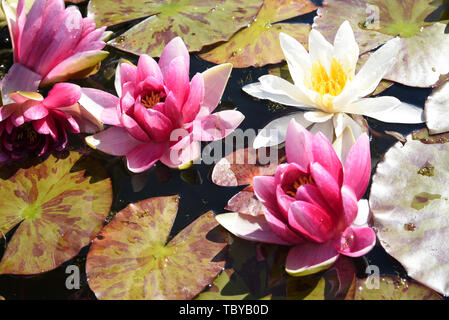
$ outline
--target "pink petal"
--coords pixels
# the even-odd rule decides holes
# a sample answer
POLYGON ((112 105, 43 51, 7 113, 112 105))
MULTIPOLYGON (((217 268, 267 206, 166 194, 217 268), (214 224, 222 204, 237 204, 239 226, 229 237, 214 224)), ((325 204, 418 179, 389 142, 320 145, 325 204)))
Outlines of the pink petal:
POLYGON ((304 172, 303 168, 298 165, 295 163, 283 163, 278 166, 275 173, 275 182, 276 184, 280 184, 284 186, 291 185, 300 177, 306 174, 306 172, 304 172))
POLYGON ((28 106, 30 107, 25 107, 24 110, 23 114, 26 119, 27 117, 27 120, 38 120, 44 118, 49 114, 48 110, 43 104, 39 103, 35 104, 35 103, 28 106))
POLYGON ((292 245, 302 243, 306 240, 301 235, 297 234, 292 230, 290 228, 286 223, 281 220, 278 213, 267 208, 266 207, 265 214, 265 218, 273 232, 280 238, 286 241, 292 245))
POLYGON ((147 133, 145 132, 135 120, 126 114, 122 114, 121 119, 122 126, 136 139, 141 140, 139 141, 150 143, 151 140, 147 133))
POLYGON ((363 255, 367 253, 375 246, 376 242, 376 235, 372 228, 367 227, 363 228, 349 228, 340 236, 342 237, 337 239, 333 242, 338 252, 344 255, 352 257, 358 257, 363 255))
MULTIPOLYGON (((161 162, 170 167, 175 168, 183 165, 189 163, 189 162, 199 158, 201 149, 198 141, 191 140, 185 147, 181 148, 171 148, 167 149, 161 159, 161 162)), ((188 140, 183 140, 186 141, 188 140)))
POLYGON ((346 159, 344 171, 344 184, 347 185, 353 189, 356 195, 358 200, 360 200, 364 194, 368 185, 370 177, 371 171, 371 162, 369 138, 366 134, 362 134, 357 140, 350 150, 346 159))
POLYGON ((292 119, 288 127, 286 137, 286 147, 285 145, 287 160, 290 163, 294 162, 302 167, 304 171, 307 171, 310 163, 313 161, 313 142, 314 136, 302 126, 293 119, 292 119))
POLYGON ((271 229, 264 216, 254 216, 241 214, 233 212, 231 213, 221 214, 216 216, 216 219, 220 225, 236 236, 246 240, 267 243, 272 243, 282 245, 290 245, 290 243, 278 237, 271 229))
POLYGON ((340 230, 344 230, 351 225, 357 216, 358 210, 358 203, 357 198, 353 190, 346 185, 342 187, 341 192, 342 197, 343 209, 342 225, 340 226, 340 230))
POLYGON ((196 140, 201 141, 216 141, 222 139, 232 133, 240 124, 244 119, 244 115, 237 111, 229 110, 219 112, 206 116, 198 118, 193 121, 193 133, 196 140))
POLYGON ((332 175, 334 179, 337 183, 341 184, 343 179, 343 168, 341 162, 331 144, 327 138, 319 131, 315 136, 313 140, 313 153, 314 161, 319 163, 332 175))
POLYGON ((52 118, 51 117, 47 117, 47 118, 37 120, 32 122, 34 128, 38 133, 46 135, 51 135, 53 139, 57 140, 57 135, 58 133, 57 128, 52 118))
POLYGON ((108 93, 104 91, 99 90, 90 88, 81 88, 81 96, 79 102, 87 111, 100 121, 106 124, 116 126, 122 126, 118 115, 117 109, 120 103, 119 98, 108 93))
POLYGON ((153 166, 160 158, 164 154, 165 144, 151 142, 149 143, 141 144, 126 154, 127 162, 127 166, 130 171, 137 173, 143 172, 153 166))
POLYGON ((137 67, 131 64, 124 62, 126 63, 121 63, 119 67, 120 77, 121 86, 123 87, 124 84, 128 82, 135 82, 137 78, 137 67))
POLYGON ((77 85, 69 83, 56 83, 53 87, 49 92, 47 96, 44 100, 43 103, 46 107, 50 108, 67 107, 76 104, 80 100, 81 94, 81 88, 77 85))
POLYGON ((224 91, 230 75, 232 70, 232 64, 226 63, 210 68, 203 72, 204 85, 205 91, 204 95, 204 99, 200 113, 201 117, 212 113, 219 103, 224 91))
POLYGON ((137 78, 136 80, 140 82, 144 80, 148 77, 152 77, 156 79, 159 83, 163 83, 163 78, 162 73, 158 65, 155 60, 147 55, 142 55, 139 59, 137 69, 137 78))
POLYGON ((15 62, 1 82, 1 92, 3 100, 3 104, 5 105, 13 101, 8 97, 9 93, 17 91, 26 91, 33 92, 38 90, 39 84, 42 79, 40 75, 21 65, 15 62))
POLYGON ((303 276, 313 274, 327 269, 336 261, 340 254, 335 249, 331 242, 322 244, 308 243, 300 244, 290 249, 286 261, 286 270, 290 275, 297 276, 303 276))
POLYGON ((200 109, 201 104, 204 96, 204 82, 201 74, 197 73, 192 79, 190 86, 190 92, 186 102, 184 104, 182 109, 183 119, 184 123, 189 123, 193 121, 196 117, 200 109))
POLYGON ((321 208, 307 202, 301 201, 296 201, 290 206, 290 210, 288 214, 288 220, 289 224, 293 229, 315 241, 322 243, 327 241, 332 238, 334 230, 334 225, 331 216, 321 208))
POLYGON ((172 60, 164 77, 164 82, 168 91, 173 93, 176 99, 180 103, 184 103, 189 93, 189 73, 185 71, 185 62, 183 57, 178 57, 172 60))
POLYGON ((174 94, 171 92, 169 92, 166 98, 163 109, 163 113, 170 119, 174 127, 178 127, 182 122, 182 116, 181 112, 182 104, 177 101, 174 94))
POLYGON ((277 185, 276 192, 277 203, 279 208, 285 219, 285 221, 288 221, 288 214, 290 207, 296 200, 290 196, 286 194, 280 185, 277 185))
POLYGON ((307 184, 300 186, 297 190, 296 196, 296 200, 303 201, 310 203, 316 206, 321 207, 324 211, 328 212, 332 212, 331 208, 330 208, 326 202, 325 198, 323 196, 320 192, 317 186, 312 184, 307 184))
POLYGON ((169 67, 171 62, 178 57, 183 57, 184 63, 185 73, 187 74, 189 73, 190 59, 189 53, 183 41, 180 37, 176 37, 170 41, 165 47, 162 53, 158 63, 162 73, 166 80, 169 67))
POLYGON ((105 153, 110 154, 116 156, 122 156, 127 154, 133 149, 138 146, 142 144, 142 142, 135 139, 130 135, 126 129, 119 127, 112 127, 94 135, 86 137, 86 141, 88 145, 105 153))
POLYGON ((151 137, 151 139, 157 142, 168 141, 173 128, 170 119, 166 117, 163 113, 152 109, 147 109, 136 101, 134 109, 135 118, 138 123, 151 137))
MULTIPOLYGON (((1 122, 7 119, 19 106, 18 104, 14 103, 6 105, 0 107, 0 122, 1 122)), ((0 133, 1 135, 1 131, 0 133)))
POLYGON ((276 188, 275 181, 274 177, 268 176, 255 176, 253 179, 253 186, 256 197, 261 201, 263 205, 273 210, 277 210, 276 193, 276 188))
POLYGON ((22 38, 20 44, 20 53, 17 62, 25 62, 29 54, 29 52, 36 44, 34 41, 41 27, 45 9, 47 4, 45 0, 36 0, 30 10, 26 16, 26 21, 24 25, 23 30, 22 38))
POLYGON ((332 208, 336 211, 340 210, 342 205, 341 200, 341 196, 340 187, 333 177, 321 164, 317 163, 312 163, 310 167, 311 174, 320 192, 325 199, 328 204, 330 208, 332 208))

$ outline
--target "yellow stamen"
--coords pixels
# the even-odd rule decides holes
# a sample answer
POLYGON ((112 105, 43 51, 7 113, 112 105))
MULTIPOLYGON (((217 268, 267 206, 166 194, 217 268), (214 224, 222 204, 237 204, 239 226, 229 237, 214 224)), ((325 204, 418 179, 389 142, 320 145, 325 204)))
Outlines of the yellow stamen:
POLYGON ((307 176, 303 177, 300 177, 292 184, 293 190, 290 190, 286 191, 286 194, 291 196, 291 197, 295 198, 296 196, 297 189, 303 185, 308 184, 313 184, 314 182, 313 178, 311 176, 307 176))
POLYGON ((151 94, 147 95, 143 98, 141 100, 141 104, 148 109, 148 108, 152 108, 158 103, 161 101, 160 94, 157 92, 151 92, 151 94))
POLYGON ((338 96, 343 90, 348 80, 348 75, 343 68, 342 63, 333 57, 331 64, 330 73, 329 75, 323 65, 319 61, 313 63, 311 73, 311 81, 312 89, 319 93, 321 97, 322 103, 325 106, 331 107, 332 103, 332 99, 326 99, 323 97, 327 94, 333 97, 338 96))

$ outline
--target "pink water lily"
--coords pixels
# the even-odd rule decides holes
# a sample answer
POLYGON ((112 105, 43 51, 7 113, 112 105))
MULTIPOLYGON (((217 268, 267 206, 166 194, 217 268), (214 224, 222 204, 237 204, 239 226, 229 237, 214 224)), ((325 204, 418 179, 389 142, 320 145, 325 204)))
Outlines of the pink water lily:
POLYGON ((26 13, 25 0, 19 0, 16 10, 9 5, 8 1, 2 1, 2 8, 5 14, 11 37, 14 55, 14 63, 2 83, 2 92, 4 99, 8 100, 8 93, 14 91, 34 91, 40 86, 65 81, 72 78, 77 78, 88 76, 109 53, 102 50, 106 44, 104 40, 109 36, 110 32, 105 32, 105 27, 97 29, 92 17, 83 18, 78 8, 74 6, 65 7, 64 0, 35 0, 29 12, 26 13))
POLYGON ((78 133, 82 132, 93 133, 101 129, 102 125, 78 104, 81 94, 81 87, 68 83, 58 83, 49 92, 46 98, 35 92, 14 92, 9 94, 12 103, 0 107, 0 162, 21 158, 28 154, 40 156, 49 151, 55 150, 60 151, 67 147, 67 132, 78 133))
POLYGON ((128 169, 134 172, 143 172, 160 160, 169 167, 176 167, 188 163, 200 156, 200 141, 213 141, 221 139, 235 130, 244 118, 239 111, 229 110, 213 113, 221 98, 232 68, 230 64, 219 65, 202 73, 197 73, 189 82, 189 71, 190 59, 188 51, 182 39, 178 37, 170 41, 164 49, 158 63, 152 58, 146 55, 141 56, 136 67, 126 61, 118 65, 115 82, 118 97, 96 89, 84 88, 80 103, 105 124, 114 126, 106 130, 85 139, 89 145, 106 153, 118 156, 126 156, 128 169))
POLYGON ((369 140, 366 134, 361 135, 343 159, 344 165, 328 140, 321 132, 313 135, 293 119, 288 126, 286 140, 286 152, 287 162, 278 166, 274 176, 258 176, 253 179, 255 194, 265 207, 262 217, 233 213, 218 215, 217 219, 221 225, 237 236, 250 240, 292 246, 287 256, 286 271, 293 275, 305 275, 320 271, 334 263, 340 254, 352 257, 356 257, 366 254, 375 245, 376 239, 374 231, 367 226, 368 209, 366 200, 361 200, 368 185, 371 169, 369 140))

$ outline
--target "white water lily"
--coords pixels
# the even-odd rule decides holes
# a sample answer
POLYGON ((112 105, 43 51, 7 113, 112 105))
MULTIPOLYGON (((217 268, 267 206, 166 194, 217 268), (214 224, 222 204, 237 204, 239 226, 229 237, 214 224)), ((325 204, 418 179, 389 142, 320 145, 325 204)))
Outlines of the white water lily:
POLYGON ((388 96, 365 98, 375 90, 382 79, 396 62, 396 57, 399 51, 399 38, 392 39, 372 54, 366 63, 356 75, 355 71, 359 55, 359 48, 349 22, 345 21, 340 27, 332 45, 316 30, 312 29, 309 36, 309 52, 297 41, 292 37, 283 33, 280 34, 280 41, 294 84, 274 75, 265 75, 259 78, 259 82, 247 85, 242 89, 247 93, 259 99, 267 99, 285 105, 296 107, 304 111, 277 119, 268 124, 259 134, 254 142, 253 148, 273 146, 284 142, 288 123, 293 118, 313 132, 320 131, 332 141, 334 136, 338 138, 346 127, 350 127, 356 139, 361 133, 361 127, 346 114, 364 115, 384 122, 401 123, 423 123, 423 109, 418 107, 405 103, 394 97, 388 96))

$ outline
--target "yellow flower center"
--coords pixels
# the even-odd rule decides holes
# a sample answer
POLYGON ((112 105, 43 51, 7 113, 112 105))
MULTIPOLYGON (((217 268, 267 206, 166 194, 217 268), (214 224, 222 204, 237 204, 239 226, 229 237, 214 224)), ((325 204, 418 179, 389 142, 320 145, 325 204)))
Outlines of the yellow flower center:
POLYGON ((330 74, 328 74, 321 62, 314 62, 312 66, 311 78, 312 88, 322 96, 326 94, 333 96, 338 96, 343 90, 345 86, 348 79, 348 74, 344 70, 342 64, 337 59, 333 58, 331 63, 330 74))
POLYGON ((297 189, 303 185, 308 184, 313 184, 314 182, 313 178, 310 176, 302 176, 304 177, 299 177, 293 184, 291 189, 286 191, 286 194, 294 198, 296 198, 296 195, 297 189))

